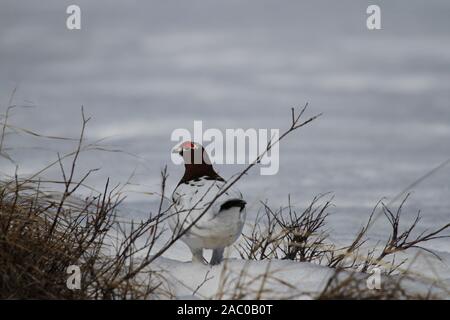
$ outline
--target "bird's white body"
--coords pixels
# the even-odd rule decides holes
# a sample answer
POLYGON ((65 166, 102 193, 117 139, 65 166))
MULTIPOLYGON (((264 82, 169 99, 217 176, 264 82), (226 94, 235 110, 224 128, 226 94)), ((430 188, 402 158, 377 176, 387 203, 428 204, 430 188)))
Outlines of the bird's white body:
POLYGON ((212 179, 206 177, 202 177, 179 185, 175 190, 172 197, 174 204, 171 217, 169 219, 169 224, 175 235, 188 227, 201 215, 198 221, 182 236, 181 240, 187 244, 193 253, 193 260, 199 260, 203 249, 216 249, 220 255, 219 262, 224 248, 234 243, 240 235, 245 222, 246 214, 245 208, 235 206, 225 209, 220 206, 229 200, 238 199, 242 200, 242 194, 230 188, 227 192, 220 196, 206 212, 202 215, 204 211, 215 197, 221 191, 226 182, 212 179))

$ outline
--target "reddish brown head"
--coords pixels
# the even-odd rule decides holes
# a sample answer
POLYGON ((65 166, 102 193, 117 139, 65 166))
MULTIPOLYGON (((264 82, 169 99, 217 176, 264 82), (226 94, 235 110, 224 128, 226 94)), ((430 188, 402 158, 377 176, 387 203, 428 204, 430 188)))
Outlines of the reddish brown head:
POLYGON ((183 177, 180 183, 185 182, 196 179, 201 177, 205 177, 219 180, 223 180, 215 171, 212 165, 209 157, 203 146, 195 142, 189 141, 185 141, 171 151, 178 154, 183 157, 185 165, 185 172, 183 177))

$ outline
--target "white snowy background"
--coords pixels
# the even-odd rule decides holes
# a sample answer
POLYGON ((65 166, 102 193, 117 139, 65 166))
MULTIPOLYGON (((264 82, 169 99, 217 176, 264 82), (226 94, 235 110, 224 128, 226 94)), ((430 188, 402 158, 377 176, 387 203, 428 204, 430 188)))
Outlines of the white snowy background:
MULTIPOLYGON (((32 1, 3 0, 0 4, 0 104, 3 111, 13 89, 19 87, 13 102, 30 108, 14 108, 9 123, 45 135, 77 137, 80 126, 80 105, 92 119, 86 132, 89 141, 107 137, 103 144, 133 154, 91 152, 84 154, 80 165, 83 169, 102 167, 89 183, 100 189, 108 176, 115 183, 124 182, 135 172, 122 216, 128 219, 145 217, 155 206, 156 199, 142 192, 159 190, 159 171, 167 163, 170 175, 167 188, 172 191, 184 169, 170 163, 171 133, 176 128, 193 129, 193 120, 202 120, 205 128, 285 128, 290 122, 290 108, 310 102, 309 115, 324 112, 323 117, 285 140, 280 148, 280 172, 273 176, 260 176, 257 169, 238 183, 247 200, 250 227, 262 200, 274 206, 285 204, 289 193, 297 207, 305 207, 317 193, 331 192, 335 197, 328 224, 332 239, 338 243, 348 243, 381 197, 391 198, 419 177, 450 157, 450 2, 443 0, 379 1, 382 11, 382 31, 368 31, 365 23, 368 1, 94 1, 76 1, 82 11, 82 30, 70 31, 65 28, 66 10, 71 1, 32 1)), ((446 166, 414 188, 404 218, 407 224, 421 208, 423 217, 418 231, 435 228, 450 221, 450 166, 446 166)), ((22 134, 7 136, 6 148, 19 165, 19 175, 34 172, 56 158, 56 153, 71 150, 75 145, 66 141, 46 140, 22 134)), ((442 283, 450 279, 450 244, 447 238, 426 244, 443 258, 442 262, 423 254, 411 268, 442 283)), ((186 286, 195 288, 204 277, 208 267, 198 268, 164 259, 187 261, 190 257, 187 247, 178 243, 159 263, 189 282, 186 286)), ((284 273, 287 279, 311 289, 326 278, 326 270, 287 264, 295 273, 284 273)), ((373 243, 387 236, 386 220, 379 219, 370 232, 373 243)), ((223 166, 217 169, 225 178, 240 170, 242 166, 223 166)), ((1 158, 0 167, 2 174, 13 174, 15 165, 1 158)), ((265 262, 254 264, 255 271, 265 271, 265 262)), ((205 295, 213 292, 215 279, 209 282, 205 295)), ((59 176, 57 168, 47 176, 59 176)), ((177 286, 183 296, 191 294, 177 286)), ((216 266, 211 274, 219 274, 216 266)))

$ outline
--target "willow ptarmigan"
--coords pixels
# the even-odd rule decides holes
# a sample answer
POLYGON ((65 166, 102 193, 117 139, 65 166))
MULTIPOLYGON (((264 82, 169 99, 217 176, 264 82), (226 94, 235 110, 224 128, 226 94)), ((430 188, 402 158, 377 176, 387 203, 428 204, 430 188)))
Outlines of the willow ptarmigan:
MULTIPOLYGON (((168 223, 175 235, 184 230, 196 220, 226 184, 226 182, 214 169, 207 153, 200 144, 188 141, 176 147, 173 151, 183 157, 185 166, 185 171, 183 176, 174 191, 172 197, 173 202, 172 213, 168 223)), ((187 244, 192 253, 192 261, 204 263, 203 249, 212 249, 213 253, 210 262, 211 266, 222 262, 224 249, 234 243, 240 235, 245 221, 246 213, 245 207, 246 203, 243 199, 241 193, 230 188, 216 200, 213 204, 202 216, 180 239, 187 244)))

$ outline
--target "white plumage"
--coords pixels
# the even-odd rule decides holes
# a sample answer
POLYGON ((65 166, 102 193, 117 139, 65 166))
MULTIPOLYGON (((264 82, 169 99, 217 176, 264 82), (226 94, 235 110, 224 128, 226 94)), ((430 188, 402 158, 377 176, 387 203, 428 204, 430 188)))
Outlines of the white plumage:
MULTIPOLYGON (((181 239, 189 246, 193 255, 193 261, 204 262, 203 257, 203 249, 213 249, 213 255, 211 260, 211 264, 218 264, 222 259, 224 248, 233 244, 241 234, 246 215, 245 204, 241 193, 231 188, 227 192, 220 196, 214 203, 202 216, 191 229, 186 232, 181 239)), ((176 234, 190 225, 203 213, 205 209, 226 184, 225 182, 207 176, 203 176, 192 180, 180 183, 175 190, 172 197, 174 202, 173 213, 169 220, 169 224, 175 235, 176 234)))

